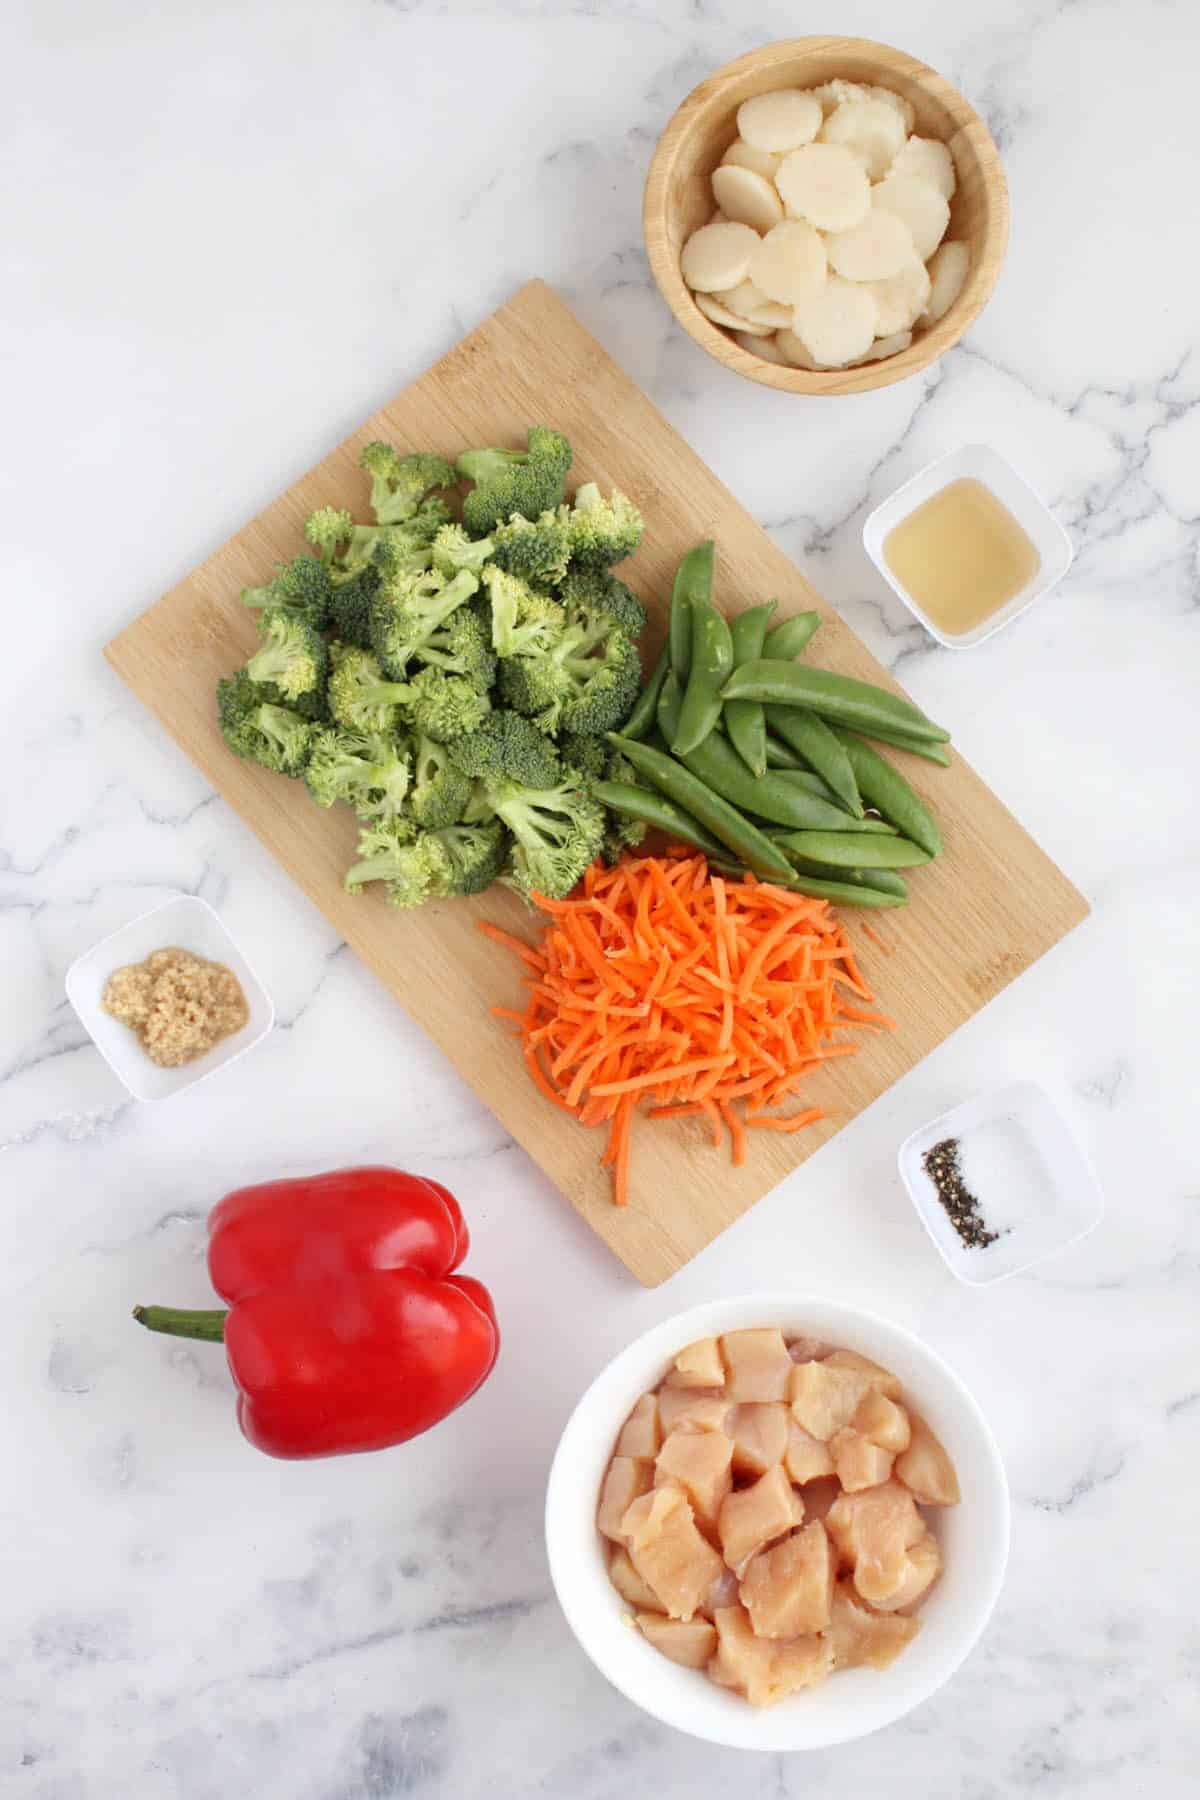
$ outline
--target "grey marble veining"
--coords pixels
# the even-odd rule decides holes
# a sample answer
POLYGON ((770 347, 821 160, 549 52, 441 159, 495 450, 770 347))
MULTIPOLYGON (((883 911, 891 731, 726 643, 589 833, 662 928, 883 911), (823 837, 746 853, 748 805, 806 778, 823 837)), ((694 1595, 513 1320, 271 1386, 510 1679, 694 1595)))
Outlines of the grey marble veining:
POLYGON ((214 1800, 239 1791, 271 1800, 630 1800, 828 1800, 881 1791, 928 1800, 1192 1795, 1200 1746, 1197 1479, 1200 1468, 1200 1165, 1194 1128, 1199 1009, 1200 372, 1194 208, 1200 19, 1188 0, 846 4, 828 11, 726 0, 264 0, 132 9, 113 0, 40 0, 7 22, 0 531, 10 655, 0 663, 0 1177, 6 1454, 0 1462, 0 1793, 15 1800, 214 1800), (531 274, 544 275, 925 706, 1093 902, 1087 923, 661 1291, 631 1281, 99 660, 102 641, 531 274), (544 1477, 561 1424, 596 1367, 640 1329, 693 1301, 784 1279, 873 1304, 924 1333, 964 1374, 996 1427, 1014 1491, 1013 1562, 989 1633, 949 1687, 887 1734, 814 1757, 758 1758, 707 1748, 655 1725, 607 1686, 575 1646, 550 1591, 539 1531, 544 1477), (821 28, 885 37, 939 66, 976 101, 1002 145, 1014 203, 1011 251, 995 296, 965 344, 920 378, 845 402, 803 401, 748 386, 713 365, 676 329, 647 277, 638 212, 645 164, 664 119, 695 80, 754 42, 821 28), (222 1191, 253 1178, 369 1159, 427 1169, 459 1193, 507 1334, 497 1373, 466 1411, 405 1451, 305 1465, 273 1464, 240 1441, 220 1351, 147 1339, 128 1319, 135 1301, 205 1303, 204 1216, 222 1191), (968 1092, 1021 1074, 1050 1087, 1101 1168, 1110 1214, 1086 1244, 990 1292, 966 1291, 943 1272, 898 1184, 893 1153, 908 1129, 968 1092), (277 1003, 280 1027, 238 1073, 158 1108, 128 1101, 80 1030, 61 985, 75 953, 174 890, 210 899, 259 968, 277 1003), (986 648, 962 657, 934 647, 876 580, 859 542, 865 512, 932 455, 979 437, 1009 456, 1061 512, 1078 557, 1061 591, 986 648))

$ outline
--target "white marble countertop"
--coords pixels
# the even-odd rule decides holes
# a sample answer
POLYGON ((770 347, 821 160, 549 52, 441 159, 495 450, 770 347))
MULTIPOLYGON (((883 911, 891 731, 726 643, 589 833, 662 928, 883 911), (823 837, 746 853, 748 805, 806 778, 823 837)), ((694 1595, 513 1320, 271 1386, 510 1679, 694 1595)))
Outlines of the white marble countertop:
POLYGON ((277 1800, 820 1796, 881 1792, 923 1800, 1194 1794, 1197 1758, 1200 1180, 1194 1128, 1200 974, 1197 700, 1200 653, 1200 264, 1194 231, 1200 14, 1188 0, 981 0, 969 7, 842 0, 836 24, 921 53, 977 102, 1001 143, 1013 195, 1012 247, 997 292, 969 339, 926 376, 850 401, 797 400, 737 382, 677 331, 649 281, 640 241, 639 190, 656 132, 697 78, 754 43, 832 24, 830 11, 759 0, 749 24, 731 0, 215 0, 208 5, 40 0, 6 22, 2 549, 9 655, 0 662, 0 1108, 6 1453, 0 1461, 0 1793, 15 1800, 210 1800, 236 1792, 277 1800), (662 1290, 638 1289, 100 661, 104 640, 520 283, 544 275, 922 702, 1092 902, 1094 917, 662 1290), (658 1727, 607 1686, 577 1648, 551 1596, 539 1533, 544 1476, 563 1418, 598 1365, 639 1330, 694 1300, 785 1281, 861 1300, 920 1330, 969 1381, 999 1434, 1016 1504, 1011 1573, 987 1637, 945 1691, 882 1737, 789 1760, 717 1751, 658 1727), (387 1160, 435 1174, 460 1194, 507 1333, 499 1368, 466 1412, 406 1450, 305 1465, 271 1462, 242 1443, 221 1353, 146 1339, 128 1318, 134 1301, 205 1302, 204 1216, 231 1185, 355 1160, 387 1160), (896 1180, 895 1149, 909 1128, 971 1090, 1024 1074, 1045 1082, 1098 1162, 1110 1212, 1087 1244, 990 1292, 962 1289, 941 1267, 896 1180), (1012 456, 1071 527, 1078 559, 1062 591, 982 651, 934 649, 875 579, 859 545, 864 511, 934 453, 976 438, 1012 456), (76 952, 176 889, 209 898, 265 975, 280 1026, 239 1072, 159 1108, 126 1101, 63 999, 63 973, 76 952))

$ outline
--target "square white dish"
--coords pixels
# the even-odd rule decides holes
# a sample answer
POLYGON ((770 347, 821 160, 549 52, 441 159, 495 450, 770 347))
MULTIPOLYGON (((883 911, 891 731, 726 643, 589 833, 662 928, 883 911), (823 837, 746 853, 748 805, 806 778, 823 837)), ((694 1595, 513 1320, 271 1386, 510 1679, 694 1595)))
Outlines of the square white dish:
POLYGON ((1050 591, 1068 571, 1074 554, 1068 532, 1036 493, 1004 458, 986 444, 965 445, 928 465, 883 502, 868 517, 862 530, 866 553, 890 588, 937 641, 948 648, 969 648, 985 641, 1050 591), (1026 532, 1039 553, 1040 565, 1030 581, 1002 606, 966 633, 949 634, 932 622, 916 599, 897 579, 885 562, 884 545, 893 528, 948 484, 959 479, 975 479, 990 490, 1026 532))
POLYGON ((1104 1217, 1103 1193, 1092 1166, 1048 1094, 1034 1082, 1020 1082, 966 1101, 913 1132, 901 1147, 898 1158, 900 1174, 930 1238, 955 1276, 969 1285, 984 1285, 1016 1274, 1086 1236, 1104 1217), (984 1224, 1001 1235, 984 1247, 967 1247, 960 1238, 922 1161, 929 1150, 946 1139, 958 1140, 963 1183, 976 1195, 984 1224))
POLYGON ((199 897, 179 894, 125 924, 78 957, 67 972, 65 985, 68 999, 106 1062, 132 1096, 140 1101, 162 1100, 189 1088, 241 1057, 265 1037, 274 1024, 274 1008, 267 991, 213 909, 199 897), (174 1068, 161 1068, 149 1059, 132 1030, 102 1010, 102 995, 108 979, 117 969, 144 960, 153 950, 176 946, 231 968, 242 986, 249 1012, 247 1024, 196 1060, 174 1068))

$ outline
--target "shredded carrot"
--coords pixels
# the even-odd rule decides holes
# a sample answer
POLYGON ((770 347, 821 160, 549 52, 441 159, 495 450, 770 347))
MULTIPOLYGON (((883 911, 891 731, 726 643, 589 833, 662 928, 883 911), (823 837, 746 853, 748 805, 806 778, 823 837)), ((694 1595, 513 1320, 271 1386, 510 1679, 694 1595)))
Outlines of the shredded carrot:
POLYGON ((864 922, 862 927, 865 935, 886 955, 892 955, 892 948, 873 926, 868 922, 864 922))
POLYGON ((846 998, 874 1004, 845 933, 830 905, 748 876, 740 881, 713 876, 702 855, 631 858, 610 869, 594 865, 570 901, 534 900, 549 919, 536 948, 486 922, 479 928, 525 963, 526 1008, 494 1007, 495 1015, 517 1022, 528 1074, 545 1097, 589 1127, 609 1127, 601 1164, 612 1169, 614 1203, 628 1203, 630 1147, 634 1112, 653 1120, 703 1118, 717 1148, 728 1130, 734 1164, 745 1161, 747 1127, 791 1134, 825 1116, 819 1105, 782 1117, 766 1111, 790 1099, 826 1061, 858 1050, 840 1035, 848 1028, 893 1029, 895 1022, 846 998))

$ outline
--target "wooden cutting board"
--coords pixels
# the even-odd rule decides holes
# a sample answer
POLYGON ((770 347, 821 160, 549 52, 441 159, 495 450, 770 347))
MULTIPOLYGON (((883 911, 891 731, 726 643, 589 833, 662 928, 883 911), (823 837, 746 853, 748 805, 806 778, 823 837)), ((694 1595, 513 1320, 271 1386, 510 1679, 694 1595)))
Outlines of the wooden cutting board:
POLYGON ((673 572, 683 552, 710 535, 718 543, 718 598, 732 607, 777 595, 780 616, 816 606, 826 617, 811 654, 820 665, 895 687, 884 670, 545 284, 532 281, 105 648, 113 666, 569 1199, 641 1282, 654 1286, 673 1273, 1087 915, 1087 903, 961 758, 947 771, 888 750, 937 811, 945 839, 945 856, 913 874, 909 909, 874 916, 895 952, 888 958, 863 941, 860 954, 883 1007, 902 1023, 897 1034, 865 1038, 860 1056, 835 1061, 813 1078, 810 1096, 827 1108, 827 1120, 797 1136, 752 1131, 746 1164, 735 1170, 692 1120, 635 1131, 630 1207, 617 1212, 597 1160, 601 1139, 543 1100, 528 1081, 509 1028, 491 1017, 491 1006, 519 1004, 521 991, 513 961, 474 929, 482 916, 529 936, 532 922, 521 902, 505 890, 399 914, 373 892, 350 898, 340 884, 354 849, 355 823, 345 810, 320 811, 301 786, 233 758, 217 733, 213 697, 215 679, 243 662, 255 643, 253 617, 238 601, 239 591, 303 549, 302 520, 319 503, 346 505, 366 517, 366 480, 356 465, 360 447, 375 437, 453 457, 463 446, 522 442, 527 424, 544 421, 566 432, 575 449, 572 479, 623 487, 647 517, 646 544, 621 571, 652 611, 644 651, 657 654, 673 572))

